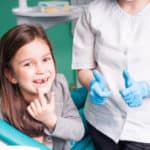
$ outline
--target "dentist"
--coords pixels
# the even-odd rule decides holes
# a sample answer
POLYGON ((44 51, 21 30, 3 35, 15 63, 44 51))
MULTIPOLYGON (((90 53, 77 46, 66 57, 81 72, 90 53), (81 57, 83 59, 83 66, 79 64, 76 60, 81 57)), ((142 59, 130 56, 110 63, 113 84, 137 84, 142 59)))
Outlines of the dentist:
POLYGON ((150 70, 150 24, 150 0, 94 0, 85 10, 77 22, 74 34, 73 46, 72 69, 77 70, 79 82, 89 90, 89 95, 85 107, 85 114, 89 127, 89 132, 93 140, 96 150, 145 150, 150 149, 150 70))

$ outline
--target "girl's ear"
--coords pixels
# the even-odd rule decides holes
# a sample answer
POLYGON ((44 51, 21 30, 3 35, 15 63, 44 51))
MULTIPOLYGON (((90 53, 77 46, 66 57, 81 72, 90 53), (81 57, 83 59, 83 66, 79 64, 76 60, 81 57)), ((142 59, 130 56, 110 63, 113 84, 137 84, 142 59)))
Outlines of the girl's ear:
POLYGON ((5 69, 4 74, 5 76, 8 80, 9 81, 13 84, 16 84, 17 82, 17 81, 13 76, 11 71, 7 69, 5 69))

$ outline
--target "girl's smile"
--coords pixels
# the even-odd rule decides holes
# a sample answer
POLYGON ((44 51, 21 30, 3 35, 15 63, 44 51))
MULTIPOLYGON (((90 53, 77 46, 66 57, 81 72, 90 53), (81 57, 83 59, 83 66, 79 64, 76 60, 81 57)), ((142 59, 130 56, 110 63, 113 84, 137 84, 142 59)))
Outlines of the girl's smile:
POLYGON ((48 83, 49 77, 48 77, 46 78, 45 78, 33 80, 33 82, 35 85, 35 86, 39 87, 43 87, 44 86, 48 83))

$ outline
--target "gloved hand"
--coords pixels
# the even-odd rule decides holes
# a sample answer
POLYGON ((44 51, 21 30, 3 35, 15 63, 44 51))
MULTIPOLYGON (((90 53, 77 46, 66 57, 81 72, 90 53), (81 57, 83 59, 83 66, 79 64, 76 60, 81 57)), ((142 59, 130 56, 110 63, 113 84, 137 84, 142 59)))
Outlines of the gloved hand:
POLYGON ((125 102, 127 103, 129 107, 137 107, 141 105, 144 99, 150 96, 150 87, 148 83, 144 81, 137 82, 132 79, 130 75, 127 71, 128 70, 124 70, 123 72, 123 76, 125 83, 125 87, 127 88, 119 90, 120 93, 125 102))
POLYGON ((106 103, 105 102, 111 94, 109 90, 108 90, 106 86, 106 82, 105 80, 100 73, 96 70, 94 70, 93 73, 94 78, 90 81, 90 95, 92 103, 96 105, 102 104, 106 103))

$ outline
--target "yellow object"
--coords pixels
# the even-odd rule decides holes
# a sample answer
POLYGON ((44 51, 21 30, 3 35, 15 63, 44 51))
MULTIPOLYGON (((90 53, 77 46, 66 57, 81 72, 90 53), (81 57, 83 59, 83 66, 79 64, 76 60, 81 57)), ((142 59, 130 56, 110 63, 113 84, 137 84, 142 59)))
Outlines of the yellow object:
POLYGON ((59 12, 59 9, 55 7, 46 7, 43 11, 43 12, 50 13, 55 13, 59 12))
POLYGON ((48 13, 53 13, 66 12, 70 10, 70 6, 68 2, 57 1, 53 2, 55 1, 51 2, 39 2, 39 7, 41 12, 48 13))
POLYGON ((64 4, 64 11, 69 11, 70 10, 70 6, 66 4, 65 6, 64 4))

